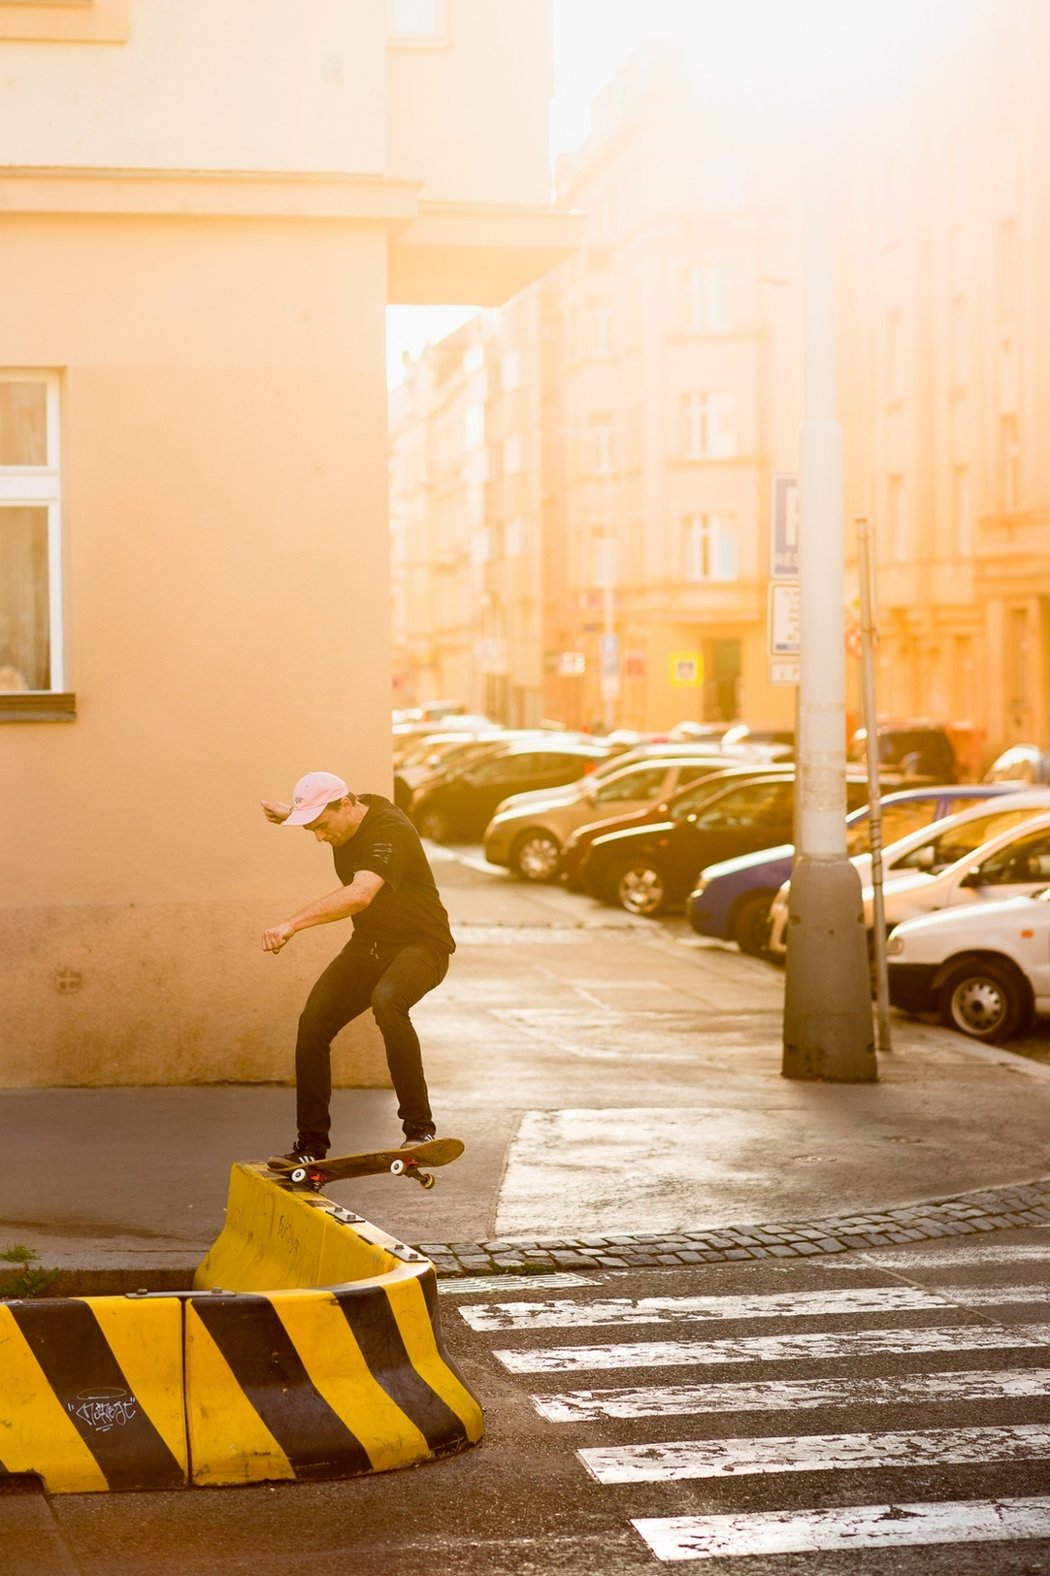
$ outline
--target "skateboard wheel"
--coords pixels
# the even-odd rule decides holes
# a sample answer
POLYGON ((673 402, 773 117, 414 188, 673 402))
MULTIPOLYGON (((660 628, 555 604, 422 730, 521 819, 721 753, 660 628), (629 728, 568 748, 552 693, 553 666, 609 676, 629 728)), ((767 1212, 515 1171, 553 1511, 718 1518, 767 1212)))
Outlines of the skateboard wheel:
POLYGON ((307 1169, 304 1167, 297 1167, 290 1172, 290 1180, 296 1183, 301 1183, 305 1181, 307 1177, 307 1169))
POLYGON ((428 1190, 434 1187, 436 1179, 431 1173, 419 1173, 419 1180, 424 1189, 428 1190))
POLYGON ((390 1170, 393 1175, 398 1176, 402 1175, 405 1171, 406 1165, 404 1161, 400 1159, 395 1159, 390 1166, 390 1170))

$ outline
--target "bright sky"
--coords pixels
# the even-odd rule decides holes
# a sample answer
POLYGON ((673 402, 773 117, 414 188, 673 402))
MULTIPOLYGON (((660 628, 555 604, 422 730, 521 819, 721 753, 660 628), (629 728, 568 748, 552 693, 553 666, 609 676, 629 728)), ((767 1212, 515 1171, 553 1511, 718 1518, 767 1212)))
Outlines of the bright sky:
MULTIPOLYGON (((698 67, 714 73, 722 88, 746 88, 774 99, 800 72, 832 70, 841 82, 844 69, 887 70, 887 91, 908 53, 909 38, 948 0, 554 0, 554 90, 549 119, 551 156, 581 146, 587 136, 592 100, 634 50, 647 38, 677 38, 698 67)), ((439 340, 475 314, 472 306, 388 308, 388 381, 392 387, 401 379, 401 352, 418 353, 426 343, 439 340)))

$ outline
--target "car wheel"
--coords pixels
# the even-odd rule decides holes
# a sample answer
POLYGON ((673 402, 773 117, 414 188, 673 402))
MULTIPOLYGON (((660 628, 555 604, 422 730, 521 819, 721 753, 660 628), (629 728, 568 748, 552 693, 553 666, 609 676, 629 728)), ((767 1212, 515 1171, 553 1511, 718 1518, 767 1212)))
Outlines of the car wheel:
POLYGON ((620 868, 615 881, 616 901, 628 912, 644 917, 654 917, 664 910, 667 900, 666 886, 662 876, 652 865, 645 862, 632 862, 620 868))
POLYGON ((741 952, 759 957, 765 952, 769 927, 769 913, 773 895, 771 892, 755 892, 742 899, 734 910, 732 924, 732 935, 741 952))
POLYGON ((438 808, 426 808, 420 812, 416 819, 416 825, 420 835, 430 840, 438 842, 444 842, 448 840, 451 832, 451 823, 448 816, 438 808))
POLYGON ((985 1042, 998 1043, 1014 1036, 1024 1027, 1030 1013, 1030 998, 1026 983, 1016 969, 1000 961, 975 956, 958 961, 940 984, 937 996, 938 1014, 945 1025, 985 1042))
POLYGON ((525 878, 537 882, 550 882, 558 872, 561 856, 561 846, 556 838, 549 833, 537 828, 522 834, 514 844, 511 857, 512 868, 525 878))

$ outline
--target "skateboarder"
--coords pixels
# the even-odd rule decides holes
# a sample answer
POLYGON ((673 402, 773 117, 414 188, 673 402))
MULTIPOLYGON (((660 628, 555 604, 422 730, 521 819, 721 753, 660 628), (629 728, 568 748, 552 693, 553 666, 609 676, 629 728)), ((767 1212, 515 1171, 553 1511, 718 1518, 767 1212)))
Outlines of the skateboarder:
POLYGON ((311 772, 299 780, 293 792, 293 803, 261 801, 266 819, 276 825, 303 827, 332 848, 336 872, 342 886, 262 934, 263 950, 277 954, 300 929, 352 918, 352 938, 313 985, 299 1021, 295 1055, 298 1129, 295 1146, 286 1159, 306 1162, 323 1159, 330 1147, 331 1043, 337 1032, 370 1006, 382 1035, 406 1144, 428 1141, 435 1134, 418 1037, 409 1016, 410 1008, 444 979, 455 943, 420 837, 406 815, 381 795, 351 793, 343 779, 326 772, 311 772))

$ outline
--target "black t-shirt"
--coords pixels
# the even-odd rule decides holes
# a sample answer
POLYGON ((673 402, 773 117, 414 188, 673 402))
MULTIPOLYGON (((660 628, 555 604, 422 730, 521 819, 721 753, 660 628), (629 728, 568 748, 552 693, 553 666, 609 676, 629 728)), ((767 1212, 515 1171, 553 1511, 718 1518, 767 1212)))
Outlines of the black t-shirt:
POLYGON ((359 871, 368 870, 382 877, 384 883, 368 906, 353 916, 354 939, 403 945, 423 944, 448 954, 456 950, 448 919, 418 833, 406 815, 384 796, 368 794, 357 796, 369 809, 354 834, 345 845, 333 849, 335 868, 341 882, 348 886, 359 871))

